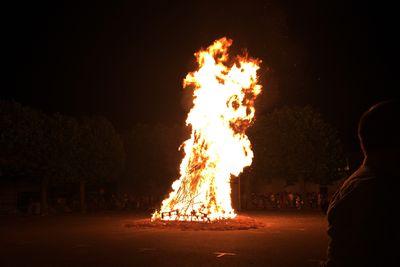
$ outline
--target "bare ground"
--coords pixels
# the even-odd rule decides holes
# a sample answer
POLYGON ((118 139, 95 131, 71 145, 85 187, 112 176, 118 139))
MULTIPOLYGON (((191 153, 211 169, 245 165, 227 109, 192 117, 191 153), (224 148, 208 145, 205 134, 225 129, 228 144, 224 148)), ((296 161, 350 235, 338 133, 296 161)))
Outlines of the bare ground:
POLYGON ((30 217, 0 218, 0 266, 278 266, 318 266, 318 261, 324 258, 327 244, 325 217, 319 213, 279 212, 274 213, 249 213, 238 217, 244 220, 238 226, 212 227, 202 224, 194 227, 190 225, 170 226, 149 224, 149 214, 118 213, 86 215, 74 215, 39 217, 30 217))

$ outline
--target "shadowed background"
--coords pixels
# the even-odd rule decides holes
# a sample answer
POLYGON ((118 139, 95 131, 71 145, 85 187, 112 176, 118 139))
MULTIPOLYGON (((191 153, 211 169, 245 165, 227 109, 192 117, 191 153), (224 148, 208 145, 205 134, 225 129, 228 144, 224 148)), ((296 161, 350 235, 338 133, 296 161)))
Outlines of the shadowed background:
POLYGON ((388 4, 344 1, 325 2, 315 1, 273 1, 203 1, 199 2, 175 1, 156 1, 136 3, 131 1, 59 2, 27 2, 9 3, 4 8, 3 39, 6 45, 4 65, 11 74, 5 77, 10 80, 9 85, 2 89, 2 97, 20 102, 48 112, 60 112, 72 116, 93 115, 104 115, 120 130, 124 130, 139 122, 150 123, 161 122, 165 123, 183 121, 186 113, 187 100, 182 93, 181 82, 186 73, 194 69, 193 53, 221 36, 228 36, 234 39, 234 49, 247 48, 251 55, 263 60, 261 76, 266 86, 259 109, 265 112, 284 105, 310 105, 317 109, 337 128, 348 150, 357 151, 355 125, 362 112, 373 103, 398 95, 392 89, 395 77, 395 11, 388 4))

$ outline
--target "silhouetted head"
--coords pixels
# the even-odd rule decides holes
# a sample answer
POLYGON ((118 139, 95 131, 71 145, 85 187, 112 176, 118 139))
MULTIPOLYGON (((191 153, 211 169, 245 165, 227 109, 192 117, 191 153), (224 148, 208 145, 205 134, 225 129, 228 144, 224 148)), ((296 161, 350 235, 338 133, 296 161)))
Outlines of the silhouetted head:
POLYGON ((359 123, 358 132, 359 137, 362 149, 366 158, 373 158, 374 160, 382 158, 383 159, 397 157, 400 150, 400 124, 399 126, 400 118, 400 114, 399 101, 395 100, 378 103, 365 112, 362 116, 359 123))

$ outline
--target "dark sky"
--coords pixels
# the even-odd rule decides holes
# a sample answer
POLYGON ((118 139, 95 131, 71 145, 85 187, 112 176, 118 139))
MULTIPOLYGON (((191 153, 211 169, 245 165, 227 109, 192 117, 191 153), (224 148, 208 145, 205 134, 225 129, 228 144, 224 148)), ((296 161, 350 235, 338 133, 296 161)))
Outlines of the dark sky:
POLYGON ((10 73, 6 78, 12 81, 6 86, 2 86, 1 98, 12 99, 48 112, 59 112, 75 116, 88 115, 103 115, 110 119, 118 129, 123 130, 138 122, 183 122, 186 112, 183 105, 181 82, 186 73, 194 68, 193 53, 201 47, 205 47, 218 37, 227 36, 233 39, 235 49, 247 48, 250 54, 263 60, 261 75, 265 88, 262 100, 265 112, 282 105, 311 105, 321 112, 337 128, 348 147, 355 148, 355 124, 362 112, 369 106, 378 101, 398 96, 397 74, 398 32, 397 24, 398 10, 381 0, 376 3, 343 1, 275 1, 164 1, 150 1, 139 4, 134 1, 98 1, 79 3, 56 1, 49 3, 33 1, 26 3, 19 1, 2 7, 3 11, 3 64, 10 73))

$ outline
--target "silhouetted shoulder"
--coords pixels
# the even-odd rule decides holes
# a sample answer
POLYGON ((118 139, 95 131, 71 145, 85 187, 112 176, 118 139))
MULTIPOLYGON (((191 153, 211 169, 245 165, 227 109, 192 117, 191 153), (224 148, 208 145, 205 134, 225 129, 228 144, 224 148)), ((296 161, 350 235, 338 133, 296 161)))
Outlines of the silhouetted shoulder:
POLYGON ((340 191, 343 197, 357 189, 358 187, 372 185, 375 181, 376 183, 376 175, 371 172, 366 166, 362 166, 352 175, 344 182, 342 186, 340 191))
POLYGON ((343 202, 349 201, 361 195, 367 194, 371 194, 375 187, 376 183, 376 176, 365 166, 361 166, 358 170, 351 175, 342 185, 339 190, 338 189, 331 201, 330 206, 328 210, 328 215, 332 210, 332 209, 343 202))

